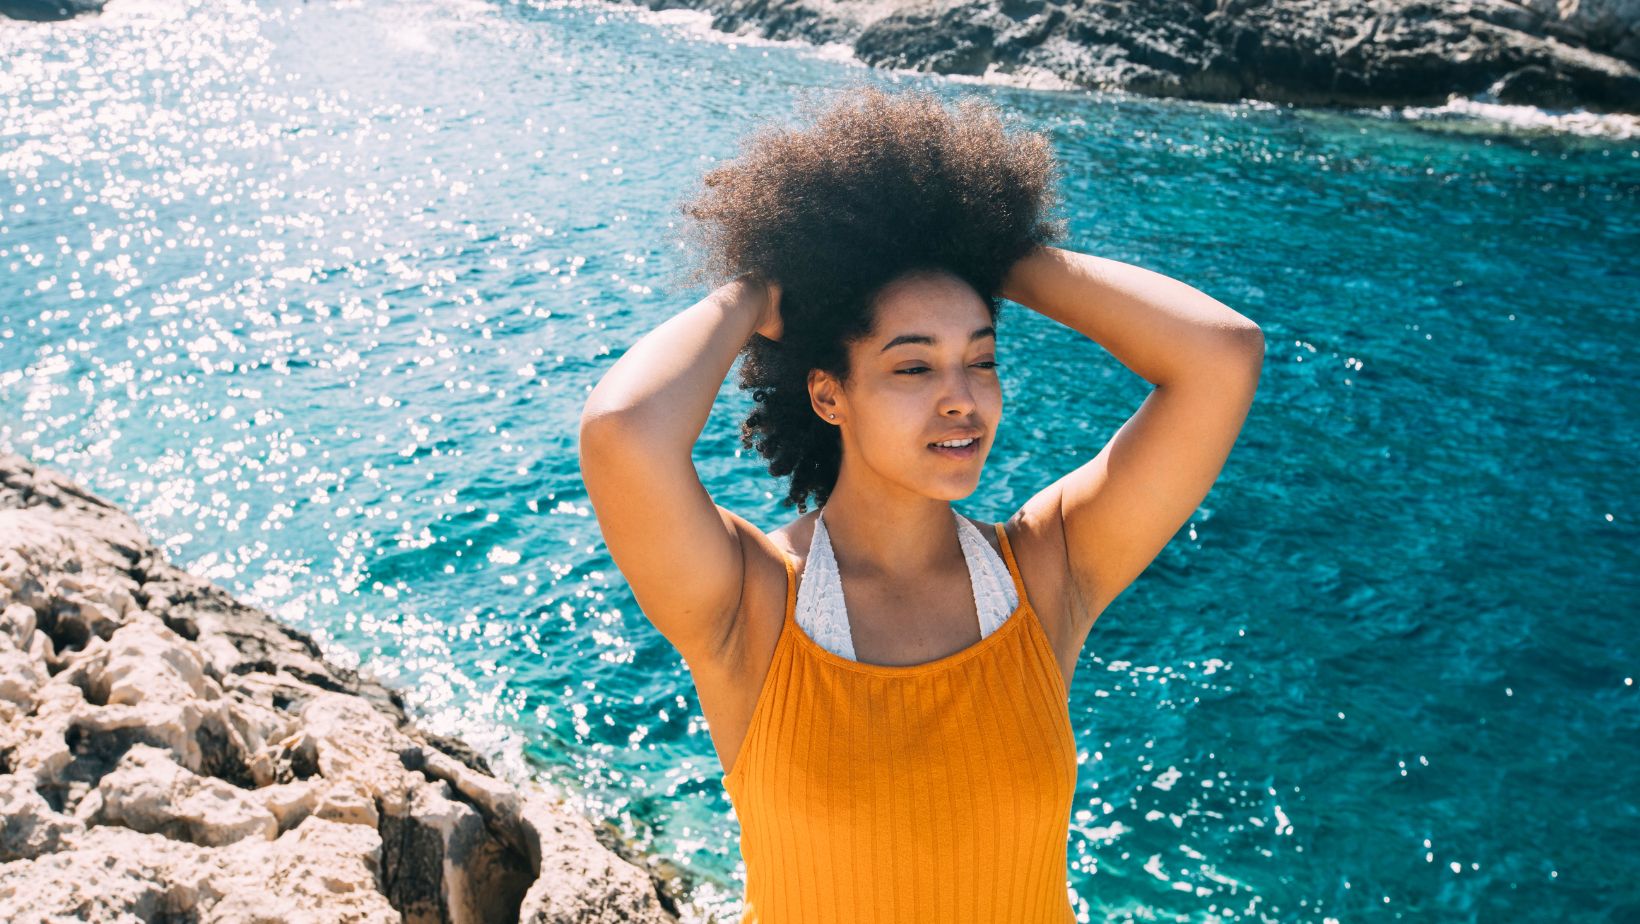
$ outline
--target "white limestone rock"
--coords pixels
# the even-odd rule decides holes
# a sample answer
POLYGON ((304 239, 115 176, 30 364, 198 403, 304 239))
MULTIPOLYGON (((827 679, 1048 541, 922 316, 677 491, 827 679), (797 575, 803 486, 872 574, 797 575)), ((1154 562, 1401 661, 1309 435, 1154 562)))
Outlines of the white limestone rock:
POLYGON ((274 814, 250 793, 220 780, 198 776, 175 762, 167 751, 144 744, 135 744, 125 753, 112 772, 102 778, 96 790, 101 804, 86 814, 88 823, 121 825, 142 832, 159 834, 204 846, 219 846, 250 838, 269 841, 278 835, 279 826, 274 814))
POLYGON ((416 730, 397 691, 323 659, 317 643, 211 584, 170 565, 126 514, 58 474, 0 451, 0 919, 10 921, 404 921, 460 924, 523 919, 584 922, 673 920, 644 871, 597 842, 587 821, 490 775, 483 759, 459 742, 416 730))
MULTIPOLYGON (((44 660, 16 642, 10 632, 0 630, 0 699, 24 707, 29 706, 35 692, 50 676, 44 660)), ((30 641, 36 632, 30 628, 29 635, 30 641)), ((11 609, 27 609, 20 607, 15 607, 11 609)))
POLYGON ((77 819, 54 811, 29 780, 12 774, 0 775, 0 864, 34 857, 62 849, 84 830, 84 825, 77 819))

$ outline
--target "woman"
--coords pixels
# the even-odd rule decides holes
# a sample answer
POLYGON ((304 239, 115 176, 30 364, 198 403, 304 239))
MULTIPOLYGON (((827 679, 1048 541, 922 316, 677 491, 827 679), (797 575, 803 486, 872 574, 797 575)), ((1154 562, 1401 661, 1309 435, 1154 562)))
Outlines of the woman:
MULTIPOLYGON (((1055 200, 1056 166, 1046 137, 1007 131, 989 103, 965 97, 952 113, 935 96, 854 86, 836 95, 807 127, 759 129, 740 158, 707 172, 702 193, 684 207, 707 255, 697 278, 732 279, 639 339, 608 371, 589 397, 581 422, 581 470, 608 548, 644 612, 689 664, 740 825, 747 876, 744 921, 1040 922, 1073 920, 1066 885, 1068 826, 1078 767, 1066 699, 1079 651, 1095 620, 1184 524, 1215 481, 1250 408, 1263 362, 1263 334, 1250 320, 1186 284, 1131 265, 1052 247, 1062 225, 1042 219, 1055 200), (1002 419, 997 315, 1004 297, 1087 335, 1155 388, 1100 453, 1035 494, 1002 524, 982 524, 952 510, 974 490, 1002 419), (790 481, 787 504, 819 507, 768 534, 707 496, 691 457, 722 381, 742 353, 740 381, 756 399, 741 436, 790 481)), ((1072 381, 1052 414, 1087 413, 1072 381)), ((1051 356, 1019 357, 1052 368, 1051 356)))

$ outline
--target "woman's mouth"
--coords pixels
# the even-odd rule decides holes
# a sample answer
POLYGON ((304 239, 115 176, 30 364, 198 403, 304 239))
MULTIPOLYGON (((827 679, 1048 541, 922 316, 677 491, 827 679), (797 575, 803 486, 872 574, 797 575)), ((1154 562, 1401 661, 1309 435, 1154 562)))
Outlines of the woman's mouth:
POLYGON ((934 452, 953 459, 969 459, 977 456, 979 448, 979 438, 971 438, 961 445, 947 445, 959 441, 946 441, 947 444, 930 443, 929 448, 934 452))

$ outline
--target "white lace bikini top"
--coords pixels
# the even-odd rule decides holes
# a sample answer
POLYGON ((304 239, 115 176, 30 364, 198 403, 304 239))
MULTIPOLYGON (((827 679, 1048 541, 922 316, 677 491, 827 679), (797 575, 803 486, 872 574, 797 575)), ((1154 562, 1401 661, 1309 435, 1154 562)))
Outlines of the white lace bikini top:
MULTIPOLYGON (((795 619, 806 633, 823 648, 845 658, 856 660, 838 567, 824 523, 824 507, 817 516, 795 608, 795 619)), ((1002 625, 1018 606, 1018 596, 1005 561, 975 526, 953 509, 959 538, 969 575, 983 639, 1002 625)))

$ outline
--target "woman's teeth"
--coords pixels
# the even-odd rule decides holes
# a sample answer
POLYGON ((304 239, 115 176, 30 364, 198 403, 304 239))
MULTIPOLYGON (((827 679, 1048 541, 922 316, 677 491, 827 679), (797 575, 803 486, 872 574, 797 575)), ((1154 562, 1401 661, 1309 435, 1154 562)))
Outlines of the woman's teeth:
POLYGON ((931 445, 949 448, 959 448, 964 447, 974 442, 974 438, 970 438, 965 440, 957 440, 935 443, 931 445))

